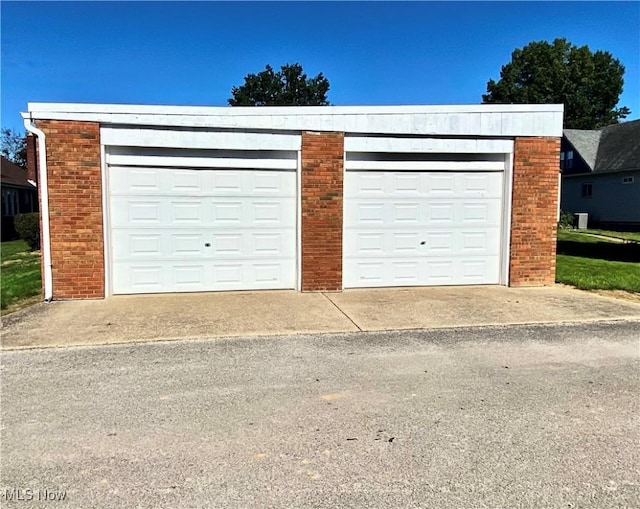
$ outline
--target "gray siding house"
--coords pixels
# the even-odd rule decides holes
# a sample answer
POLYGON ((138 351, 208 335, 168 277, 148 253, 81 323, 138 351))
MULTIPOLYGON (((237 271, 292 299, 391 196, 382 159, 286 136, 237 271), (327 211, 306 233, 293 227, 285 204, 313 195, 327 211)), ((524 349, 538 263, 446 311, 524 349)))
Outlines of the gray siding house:
POLYGON ((561 145, 561 209, 568 213, 589 213, 589 227, 640 229, 640 119, 595 130, 582 130, 564 129, 561 145))

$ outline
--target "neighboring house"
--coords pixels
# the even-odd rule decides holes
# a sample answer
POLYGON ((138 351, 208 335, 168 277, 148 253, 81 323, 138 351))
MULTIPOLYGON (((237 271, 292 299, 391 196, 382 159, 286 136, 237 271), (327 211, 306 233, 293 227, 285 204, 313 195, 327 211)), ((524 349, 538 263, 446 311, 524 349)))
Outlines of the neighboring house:
POLYGON ((612 125, 596 130, 581 130, 565 129, 562 141, 560 166, 562 174, 561 195, 561 209, 568 213, 589 213, 589 226, 634 229, 640 228, 640 119, 634 121, 612 125))
POLYGON ((18 166, 1 155, 1 197, 2 219, 2 241, 11 240, 17 238, 14 226, 14 216, 18 214, 33 212, 38 210, 38 197, 35 183, 28 180, 27 175, 27 170, 18 166))
POLYGON ((344 288, 443 285, 554 285, 558 190, 558 171, 563 105, 495 105, 342 107, 200 107, 30 103, 24 117, 26 129, 38 137, 39 168, 44 169, 39 189, 47 208, 42 210, 42 244, 45 299, 101 298, 114 294, 270 289, 293 289, 301 291, 339 291, 344 288))

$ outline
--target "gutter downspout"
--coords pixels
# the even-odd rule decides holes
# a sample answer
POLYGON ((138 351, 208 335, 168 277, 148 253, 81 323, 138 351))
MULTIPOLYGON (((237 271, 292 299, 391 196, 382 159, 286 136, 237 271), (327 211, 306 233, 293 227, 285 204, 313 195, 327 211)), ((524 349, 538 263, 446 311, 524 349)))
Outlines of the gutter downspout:
POLYGON ((53 294, 51 251, 50 218, 46 158, 46 145, 44 132, 38 129, 32 124, 32 120, 23 114, 24 125, 27 131, 35 135, 39 144, 39 161, 38 161, 40 197, 41 201, 42 248, 44 275, 44 301, 51 302, 53 294))

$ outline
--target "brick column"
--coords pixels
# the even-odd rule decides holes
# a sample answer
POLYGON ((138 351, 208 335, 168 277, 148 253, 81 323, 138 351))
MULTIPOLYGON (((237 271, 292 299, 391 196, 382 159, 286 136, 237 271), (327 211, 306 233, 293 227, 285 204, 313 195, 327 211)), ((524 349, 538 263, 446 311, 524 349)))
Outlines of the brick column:
POLYGON ((37 184, 38 182, 38 164, 37 141, 36 137, 30 133, 26 135, 27 173, 27 178, 33 182, 37 184))
POLYGON ((302 232, 302 291, 338 291, 342 289, 343 190, 344 133, 324 133, 302 132, 302 180, 301 184, 302 232))
POLYGON ((37 122, 37 126, 46 134, 47 170, 49 197, 53 289, 53 299, 104 298, 104 281, 105 275, 104 260, 100 132, 98 123, 68 121, 45 120, 37 122))
POLYGON ((558 183, 560 138, 516 138, 514 159, 510 264, 510 286, 536 286, 551 285, 555 283, 558 191, 558 183))

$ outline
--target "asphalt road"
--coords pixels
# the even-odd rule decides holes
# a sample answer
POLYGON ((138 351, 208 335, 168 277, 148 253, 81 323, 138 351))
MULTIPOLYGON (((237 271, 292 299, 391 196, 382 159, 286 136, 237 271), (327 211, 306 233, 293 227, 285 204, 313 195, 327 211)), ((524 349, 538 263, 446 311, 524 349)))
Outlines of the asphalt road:
POLYGON ((492 327, 426 331, 317 335, 143 344, 2 352, 2 425, 0 499, 1 507, 148 508, 321 508, 640 507, 640 362, 640 321, 573 325, 492 327))

